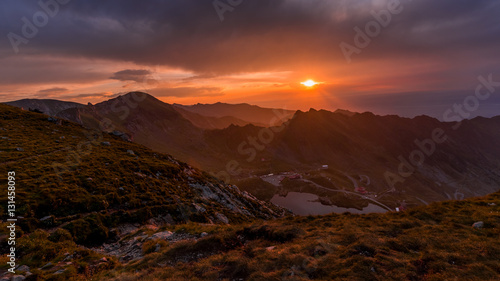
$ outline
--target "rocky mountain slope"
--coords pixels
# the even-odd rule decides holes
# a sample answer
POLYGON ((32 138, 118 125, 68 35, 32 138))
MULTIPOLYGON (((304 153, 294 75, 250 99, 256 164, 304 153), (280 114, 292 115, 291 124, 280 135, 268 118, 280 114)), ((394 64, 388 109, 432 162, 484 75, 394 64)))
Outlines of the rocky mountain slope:
POLYGON ((481 196, 500 189, 500 148, 496 144, 500 142, 500 117, 466 120, 459 124, 447 123, 425 116, 410 119, 396 116, 379 116, 369 113, 357 113, 341 110, 335 112, 311 110, 307 112, 298 112, 288 121, 290 111, 265 109, 244 105, 229 105, 225 104, 184 106, 166 104, 149 95, 142 93, 131 93, 99 104, 67 109, 58 113, 59 117, 78 122, 88 128, 98 129, 124 136, 158 151, 168 153, 192 165, 211 172, 218 177, 256 195, 262 200, 270 200, 275 194, 284 195, 291 191, 317 194, 322 203, 361 209, 371 202, 393 209, 402 205, 420 205, 435 201, 481 196), (261 112, 254 121, 276 124, 270 128, 248 124, 240 126, 231 125, 222 129, 204 130, 199 127, 216 127, 221 124, 207 119, 230 115, 247 119, 253 112, 261 112), (296 180, 283 180, 293 174, 296 180), (275 178, 263 178, 272 173, 275 178))
POLYGON ((500 117, 488 119, 480 118, 464 121, 458 129, 454 123, 444 123, 432 118, 424 116, 409 119, 396 116, 376 116, 370 113, 358 114, 349 117, 325 111, 316 111, 312 110, 306 113, 298 113, 282 133, 276 137, 276 141, 272 147, 274 154, 285 162, 313 163, 324 164, 351 175, 367 175, 370 179, 370 188, 378 192, 388 191, 412 193, 415 197, 424 193, 430 201, 449 199, 458 191, 468 197, 488 194, 500 189, 500 148, 493 143, 500 141, 500 117))
MULTIPOLYGON (((27 276, 33 280, 113 280, 118 281, 159 280, 327 280, 500 280, 500 192, 484 197, 458 201, 440 202, 398 213, 360 215, 348 214, 334 214, 322 216, 288 217, 271 221, 257 221, 232 225, 212 225, 193 223, 163 226, 159 228, 153 225, 124 227, 120 229, 124 234, 109 242, 98 247, 86 248, 75 243, 66 231, 37 230, 18 239, 22 253, 16 278, 27 276)), ((2 232, 7 227, 2 222, 2 232)), ((4 275, 8 281, 11 275, 4 275)))
POLYGON ((117 270, 101 275, 103 279, 122 280, 500 280, 500 243, 497 238, 500 233, 500 194, 496 193, 489 196, 462 201, 452 201, 433 204, 398 213, 360 215, 346 214, 287 218, 269 222, 240 225, 224 231, 210 227, 186 227, 184 233, 208 233, 206 237, 186 243, 175 243, 157 253, 148 254, 145 259, 125 265, 123 270, 117 270))
MULTIPOLYGON (((115 236, 113 229, 123 224, 150 222, 157 225, 182 223, 192 221, 203 223, 234 223, 259 218, 273 218, 283 214, 282 210, 259 200, 245 192, 240 192, 237 187, 229 185, 167 155, 155 152, 141 145, 125 141, 115 135, 85 129, 79 125, 65 121, 62 125, 46 115, 24 111, 7 105, 0 105, 0 168, 2 175, 13 170, 16 174, 18 206, 17 215, 23 217, 20 223, 24 232, 31 232, 39 228, 61 228, 69 231, 76 243, 88 245, 100 244, 115 236)), ((0 196, 2 213, 6 210, 7 197, 5 193, 0 196)))
MULTIPOLYGON (((4 273, 7 269, 8 236, 7 221, 0 222, 0 272, 4 280, 171 280, 454 280, 495 280, 500 278, 500 192, 485 197, 436 203, 397 213, 358 215, 346 213, 317 216, 275 218, 287 213, 171 157, 114 135, 84 128, 79 125, 65 121, 61 123, 45 115, 26 111, 0 104, 0 174, 16 171, 16 214, 18 218, 16 275, 4 273)), ((473 119, 461 125, 470 133, 454 145, 471 145, 478 141, 479 147, 493 145, 498 119, 473 119)), ((485 155, 479 148, 475 157, 485 161, 494 161, 497 150, 485 155)), ((299 147, 305 158, 314 151, 314 140, 299 147)), ((311 112, 321 116, 299 115, 294 118, 314 118, 317 123, 319 116, 331 122, 329 113, 311 112)), ((281 148, 272 142, 266 152, 279 154, 279 149, 300 149, 292 146, 281 148)), ((274 139, 278 144, 288 136, 284 128, 274 139)), ((418 119, 412 122, 444 125, 428 118, 418 119)), ((7 198, 5 193, 0 196, 2 213, 5 214, 7 198)), ((369 117, 362 114, 347 118, 362 118, 348 123, 353 124, 369 117)), ((236 134, 241 127, 231 126, 235 139, 246 136, 236 134)), ((337 145, 342 146, 341 129, 332 135, 340 139, 337 145)), ((245 129, 258 134, 261 128, 250 126, 245 129)), ((453 129, 443 127, 451 138, 455 137, 453 129)), ((400 132, 411 132, 411 128, 402 126, 400 132)), ((380 143, 384 143, 384 132, 380 132, 380 143)), ((330 138, 329 132, 317 139, 330 138)), ((342 126, 340 121, 331 126, 342 126)))

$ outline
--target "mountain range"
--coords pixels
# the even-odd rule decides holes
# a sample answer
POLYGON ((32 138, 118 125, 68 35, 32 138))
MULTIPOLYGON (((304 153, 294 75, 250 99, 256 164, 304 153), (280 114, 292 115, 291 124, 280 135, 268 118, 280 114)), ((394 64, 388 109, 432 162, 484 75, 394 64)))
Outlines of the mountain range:
MULTIPOLYGON (((0 173, 15 172, 16 230, 16 275, 9 273, 6 255, 12 251, 8 243, 10 221, 0 221, 0 251, 4 260, 0 273, 4 280, 351 280, 496 280, 500 274, 499 214, 500 192, 485 197, 434 203, 397 212, 358 215, 350 212, 317 216, 294 216, 276 205, 267 203, 233 185, 228 184, 167 154, 158 152, 136 142, 133 132, 126 131, 134 141, 116 131, 149 125, 149 131, 177 122, 199 132, 207 147, 218 146, 214 154, 232 150, 241 139, 249 144, 259 141, 254 159, 247 161, 253 153, 242 153, 240 180, 250 182, 249 186, 276 187, 278 193, 326 188, 343 192, 346 200, 352 199, 347 185, 365 185, 368 191, 375 185, 376 173, 398 164, 397 155, 412 155, 415 149, 402 141, 412 141, 428 158, 414 173, 419 180, 411 188, 402 188, 399 182, 394 191, 386 186, 376 199, 396 197, 408 198, 408 194, 426 198, 426 194, 416 194, 426 180, 429 185, 437 174, 427 174, 441 169, 441 181, 446 174, 476 193, 494 190, 498 118, 478 118, 457 124, 443 123, 428 117, 406 119, 395 116, 319 111, 297 112, 292 119, 277 127, 265 128, 249 124, 216 130, 200 130, 154 98, 129 95, 99 105, 85 106, 85 111, 72 111, 88 128, 71 121, 0 104, 0 173), (269 170, 293 170, 276 186, 271 179, 279 174, 268 175, 269 170), (328 149, 315 147, 325 141, 332 142, 328 149), (121 115, 110 114, 106 107, 118 109, 121 115), (436 142, 435 151, 429 143, 427 137, 436 142), (150 109, 147 115, 137 102, 150 109), (491 185, 486 187, 480 186, 480 180, 491 185), (91 126, 109 130, 104 132, 91 126), (126 115, 125 104, 130 110, 126 115)), ((9 209, 6 191, 0 195, 2 213, 9 209)), ((447 194, 445 182, 430 194, 447 194)), ((412 175, 397 172, 387 169, 413 183, 412 175)), ((370 199, 374 194, 363 194, 370 199)))
POLYGON ((0 150, 2 171, 15 171, 18 187, 16 194, 20 201, 17 215, 22 216, 21 226, 26 231, 32 231, 38 228, 62 227, 68 230, 78 243, 85 244, 100 243, 114 235, 111 229, 125 223, 142 223, 148 220, 160 225, 191 221, 206 223, 229 223, 258 218, 274 218, 287 213, 271 204, 265 203, 248 194, 176 159, 169 155, 156 152, 137 143, 126 141, 115 135, 84 128, 80 125, 68 121, 58 122, 53 118, 43 114, 24 111, 5 105, 0 105, 0 129, 1 133, 0 150))
MULTIPOLYGON (((134 92, 94 105, 81 105, 65 108, 66 103, 37 103, 46 105, 40 111, 56 112, 54 116, 81 124, 85 127, 121 135, 125 134, 133 141, 160 152, 168 153, 196 167, 208 171, 227 182, 232 183, 264 200, 269 201, 278 194, 285 196, 290 192, 305 192, 317 195, 322 204, 362 209, 372 203, 392 210, 403 205, 419 205, 437 201, 484 195, 497 191, 500 185, 500 149, 497 144, 500 140, 500 117, 465 120, 460 123, 448 123, 426 116, 407 118, 395 116, 378 116, 371 113, 355 113, 344 110, 333 112, 322 110, 297 111, 290 118, 290 110, 266 109, 244 104, 236 105, 221 104, 184 106, 167 104, 145 93, 134 92), (223 119, 226 125, 213 125, 215 121, 223 119), (296 180, 290 180, 290 174, 295 175, 296 180)), ((34 101, 18 101, 10 104, 26 108, 35 105, 34 101)))

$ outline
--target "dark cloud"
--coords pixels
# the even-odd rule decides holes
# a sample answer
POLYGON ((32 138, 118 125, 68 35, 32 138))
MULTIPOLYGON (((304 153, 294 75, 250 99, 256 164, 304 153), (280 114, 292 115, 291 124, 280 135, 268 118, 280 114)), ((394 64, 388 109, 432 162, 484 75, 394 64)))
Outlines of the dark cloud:
POLYGON ((206 74, 197 75, 189 77, 182 79, 185 81, 193 81, 203 79, 209 79, 218 77, 217 75, 211 74, 206 73, 206 74))
MULTIPOLYGON (((187 69, 202 73, 226 73, 275 69, 287 69, 306 64, 323 64, 328 63, 332 66, 345 62, 339 47, 340 42, 353 43, 354 27, 364 28, 373 18, 370 12, 385 9, 389 1, 357 0, 353 1, 299 0, 262 0, 244 1, 232 11, 224 14, 225 21, 221 22, 211 1, 199 0, 146 1, 123 0, 119 1, 73 0, 61 8, 61 12, 51 19, 28 44, 19 46, 26 52, 47 53, 62 55, 72 55, 130 61, 140 64, 160 64, 187 69)), ((499 2, 494 0, 468 1, 464 0, 420 1, 401 0, 402 13, 392 16, 391 22, 356 59, 360 61, 377 58, 410 57, 435 58, 448 55, 452 60, 465 54, 478 57, 496 54, 500 40, 498 15, 500 11, 499 2)), ((38 8, 36 4, 18 3, 22 1, 6 0, 0 4, 2 11, 13 10, 12 14, 7 14, 0 27, 4 34, 13 31, 19 33, 22 25, 19 17, 32 15, 38 8)), ((4 42, 4 54, 10 47, 8 42, 4 42)))
POLYGON ((35 97, 40 98, 54 97, 55 96, 60 94, 65 93, 69 91, 67 88, 55 87, 52 88, 44 89, 38 91, 36 95, 35 93, 35 97))
POLYGON ((45 98, 52 98, 57 97, 62 94, 67 93, 69 90, 67 88, 57 87, 52 87, 54 88, 43 89, 38 91, 34 96, 36 98, 44 99, 45 98))
POLYGON ((124 70, 116 72, 113 75, 110 79, 114 79, 122 81, 128 81, 143 82, 148 79, 148 78, 151 74, 151 71, 147 70, 139 69, 135 70, 137 69, 131 70, 133 69, 126 69, 128 70, 124 70))
MULTIPOLYGON (((238 73, 265 71, 288 71, 318 74, 338 79, 349 78, 350 85, 345 85, 345 93, 359 93, 359 89, 351 90, 361 86, 385 89, 389 86, 398 85, 399 89, 391 89, 391 93, 413 92, 430 97, 441 98, 436 93, 457 93, 474 89, 477 76, 500 72, 498 52, 500 48, 500 0, 400 0, 402 12, 391 15, 391 22, 358 54, 352 55, 352 63, 348 64, 338 45, 343 42, 354 45, 355 27, 363 28, 375 19, 373 15, 387 9, 387 4, 397 0, 245 0, 231 11, 224 14, 224 21, 220 20, 211 0, 151 0, 147 1, 125 0, 71 0, 29 39, 19 45, 19 53, 15 54, 7 36, 11 32, 22 36, 22 16, 32 20, 35 13, 41 9, 37 1, 2 0, 0 4, 0 34, 6 35, 0 37, 0 83, 14 85, 33 84, 47 82, 57 85, 64 81, 89 82, 108 79, 112 71, 77 67, 74 58, 136 64, 138 69, 126 69, 113 74, 112 80, 140 82, 152 75, 143 69, 155 64, 196 72, 187 82, 238 73), (62 61, 49 62, 52 57, 62 57, 73 61, 66 63, 62 61), (364 77, 376 77, 369 81, 364 77)), ((160 88, 152 89, 153 95, 179 97, 202 95, 222 95, 221 90, 216 88, 160 88)), ((375 97, 351 101, 368 107, 375 97)), ((393 98, 401 104, 405 104, 402 99, 393 98)))
POLYGON ((221 88, 215 87, 178 87, 174 88, 164 87, 158 87, 151 89, 145 91, 151 94, 156 97, 184 97, 207 96, 220 96, 224 95, 221 88))
POLYGON ((82 94, 70 95, 66 95, 59 97, 62 99, 79 100, 83 98, 103 99, 111 99, 120 95, 120 93, 113 94, 113 93, 106 92, 103 92, 99 93, 90 93, 82 94))
POLYGON ((54 87, 55 88, 44 89, 37 92, 40 94, 51 94, 67 92, 69 90, 66 88, 54 87))
POLYGON ((60 59, 47 56, 32 56, 26 55, 24 56, 20 54, 9 58, 0 59, 0 85, 12 85, 23 86, 42 83, 49 83, 53 84, 64 83, 69 81, 79 83, 89 83, 109 78, 109 73, 98 69, 93 69, 89 67, 81 68, 82 60, 64 59, 60 59))

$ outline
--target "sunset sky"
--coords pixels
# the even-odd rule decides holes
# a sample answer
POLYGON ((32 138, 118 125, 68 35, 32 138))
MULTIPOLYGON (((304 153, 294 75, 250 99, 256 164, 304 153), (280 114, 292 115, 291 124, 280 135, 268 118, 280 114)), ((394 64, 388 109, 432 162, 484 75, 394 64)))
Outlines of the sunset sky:
MULTIPOLYGON (((89 103, 97 103, 127 92, 138 90, 147 92, 166 102, 186 104, 223 102, 255 104, 259 106, 306 110, 310 108, 334 110, 338 108, 408 116, 425 114, 440 118, 446 110, 473 94, 479 83, 478 77, 492 75, 492 81, 500 81, 500 1, 496 0, 331 0, 172 0, 166 1, 98 0, 50 0, 34 1, 2 0, 0 6, 0 102, 28 98, 47 98, 89 103), (357 49, 347 60, 341 48, 343 43, 357 49), (319 83, 311 87, 300 84, 309 78, 319 83), (357 45, 361 37, 370 38, 366 46, 357 45)), ((497 91, 481 103, 473 115, 491 116, 500 114, 500 86, 497 91)))

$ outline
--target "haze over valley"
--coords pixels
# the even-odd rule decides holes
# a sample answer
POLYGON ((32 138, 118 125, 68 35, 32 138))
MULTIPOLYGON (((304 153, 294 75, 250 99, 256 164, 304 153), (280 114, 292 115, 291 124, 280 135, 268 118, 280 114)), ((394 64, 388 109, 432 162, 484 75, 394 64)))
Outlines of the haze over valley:
POLYGON ((211 104, 188 106, 167 104, 145 93, 133 92, 101 103, 85 105, 52 100, 24 100, 8 103, 26 109, 52 112, 54 117, 78 123, 89 129, 101 130, 144 145, 156 151, 168 153, 229 183, 233 184, 265 201, 272 202, 301 214, 317 214, 348 211, 355 212, 383 212, 445 200, 456 200, 489 194, 498 190, 500 150, 497 145, 500 135, 495 129, 499 126, 500 118, 476 118, 459 122, 443 122, 427 116, 404 118, 396 116, 379 116, 368 112, 358 113, 342 110, 334 112, 311 109, 307 112, 265 108, 243 104, 211 104), (297 192, 312 198, 299 204, 292 198, 297 192))

